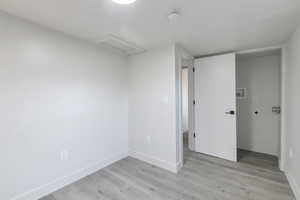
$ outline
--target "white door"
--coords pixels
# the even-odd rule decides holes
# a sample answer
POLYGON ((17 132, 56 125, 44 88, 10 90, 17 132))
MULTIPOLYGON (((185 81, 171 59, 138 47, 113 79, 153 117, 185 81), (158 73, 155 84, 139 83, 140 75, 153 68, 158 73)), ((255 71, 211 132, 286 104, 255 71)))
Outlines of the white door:
POLYGON ((236 88, 236 61, 235 54, 230 54, 202 58, 195 60, 195 82, 195 136, 196 134, 195 150, 198 152, 218 157, 229 160, 236 161, 237 159, 236 112, 236 98, 235 94, 236 88))

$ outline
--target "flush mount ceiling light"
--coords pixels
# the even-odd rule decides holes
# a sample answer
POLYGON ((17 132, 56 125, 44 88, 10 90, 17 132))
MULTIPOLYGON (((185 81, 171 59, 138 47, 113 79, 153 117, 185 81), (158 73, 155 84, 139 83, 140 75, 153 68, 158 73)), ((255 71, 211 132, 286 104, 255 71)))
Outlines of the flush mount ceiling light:
POLYGON ((111 0, 114 2, 118 4, 124 4, 122 5, 131 4, 133 3, 137 0, 111 0))
POLYGON ((178 11, 174 11, 172 12, 168 15, 168 19, 171 21, 175 21, 178 20, 178 17, 179 19, 180 15, 178 11))
POLYGON ((177 11, 174 11, 172 12, 167 16, 169 21, 171 24, 175 24, 179 21, 180 15, 181 14, 177 11))

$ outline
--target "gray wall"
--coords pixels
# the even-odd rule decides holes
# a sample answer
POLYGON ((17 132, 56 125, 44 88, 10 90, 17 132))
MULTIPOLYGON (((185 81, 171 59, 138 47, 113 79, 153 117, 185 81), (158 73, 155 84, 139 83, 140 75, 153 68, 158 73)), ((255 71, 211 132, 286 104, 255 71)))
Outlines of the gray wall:
POLYGON ((286 95, 286 126, 287 140, 286 144, 287 154, 286 171, 294 189, 296 192, 298 198, 300 198, 300 146, 300 128, 299 130, 300 118, 299 116, 300 112, 300 26, 293 36, 289 41, 286 50, 287 55, 286 58, 286 76, 285 81, 286 95))
POLYGON ((237 60, 237 88, 246 88, 246 98, 237 99, 237 106, 238 116, 237 120, 238 140, 238 148, 279 156, 280 128, 280 115, 272 112, 272 106, 280 106, 280 67, 281 63, 280 52, 274 52, 258 54, 240 55, 237 60), (254 113, 258 110, 258 114, 254 113))
POLYGON ((73 39, 62 34, 46 30, 40 27, 0 13, 0 37, 1 41, 0 50, 0 133, 0 200, 7 200, 17 196, 35 200, 35 195, 54 189, 62 184, 77 178, 127 154, 128 150, 127 113, 127 58, 102 49, 79 40, 73 39))

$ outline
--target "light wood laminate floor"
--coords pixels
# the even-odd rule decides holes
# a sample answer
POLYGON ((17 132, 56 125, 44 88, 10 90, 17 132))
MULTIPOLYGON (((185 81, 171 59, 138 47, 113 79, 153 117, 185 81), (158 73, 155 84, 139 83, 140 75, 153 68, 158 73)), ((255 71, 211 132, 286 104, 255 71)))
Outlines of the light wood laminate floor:
MULTIPOLYGON (((284 174, 275 167, 267 165, 253 165, 255 159, 251 158, 251 163, 247 162, 247 156, 244 155, 243 160, 237 163, 232 162, 189 151, 185 151, 185 162, 183 168, 178 174, 174 174, 167 171, 130 157, 117 162, 83 179, 41 199, 42 200, 295 200, 293 194, 284 174)), ((255 160, 259 162, 262 158, 255 160)))
POLYGON ((276 156, 260 153, 250 151, 246 150, 238 149, 238 161, 244 163, 250 164, 264 168, 274 168, 274 170, 278 169, 279 168, 279 164, 278 159, 276 156))

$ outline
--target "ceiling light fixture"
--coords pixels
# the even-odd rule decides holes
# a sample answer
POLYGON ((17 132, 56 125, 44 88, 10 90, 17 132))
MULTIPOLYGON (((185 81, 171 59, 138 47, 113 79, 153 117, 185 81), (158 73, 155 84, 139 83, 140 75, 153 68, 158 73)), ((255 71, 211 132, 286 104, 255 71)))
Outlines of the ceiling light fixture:
POLYGON ((180 17, 180 13, 178 11, 174 11, 172 12, 167 16, 170 22, 174 22, 173 23, 178 21, 180 17))
POLYGON ((131 4, 133 3, 137 0, 111 0, 114 2, 118 4, 124 4, 122 5, 131 4))

